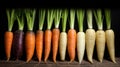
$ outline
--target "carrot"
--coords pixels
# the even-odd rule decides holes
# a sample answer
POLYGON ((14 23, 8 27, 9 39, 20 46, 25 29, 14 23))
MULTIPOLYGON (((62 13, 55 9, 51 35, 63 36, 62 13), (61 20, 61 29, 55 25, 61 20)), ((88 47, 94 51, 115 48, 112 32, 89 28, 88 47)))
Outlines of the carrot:
POLYGON ((106 41, 109 54, 110 58, 112 61, 112 62, 116 63, 115 58, 115 42, 114 44, 115 36, 114 32, 111 28, 111 11, 109 9, 105 9, 105 15, 107 27, 107 30, 105 31, 106 37, 106 41))
POLYGON ((35 35, 33 31, 34 22, 35 18, 36 10, 35 9, 31 10, 33 9, 26 9, 25 12, 26 17, 27 21, 27 25, 28 31, 26 32, 25 39, 25 44, 26 58, 26 62, 29 62, 32 58, 34 54, 35 46, 35 35))
POLYGON ((74 24, 75 16, 75 12, 72 8, 70 11, 70 29, 68 30, 67 39, 68 39, 67 42, 68 45, 67 45, 69 57, 70 57, 70 62, 74 61, 75 57, 75 52, 76 38, 76 30, 74 28, 74 24))
POLYGON ((13 34, 12 30, 14 22, 16 18, 15 17, 15 10, 14 9, 10 10, 7 9, 6 11, 8 20, 8 31, 5 32, 4 38, 4 42, 5 46, 4 44, 5 48, 5 52, 7 60, 8 62, 11 56, 11 51, 13 38, 13 34))
POLYGON ((62 61, 65 60, 66 52, 67 43, 67 39, 66 26, 68 14, 68 10, 66 9, 62 11, 62 32, 60 33, 60 37, 59 48, 60 58, 62 61))
POLYGON ((102 13, 101 9, 99 9, 95 12, 94 10, 94 13, 96 21, 98 28, 98 30, 96 32, 96 46, 98 59, 101 63, 102 61, 104 56, 105 46, 105 33, 103 29, 103 22, 102 13))
POLYGON ((54 17, 54 13, 53 10, 48 10, 47 13, 47 29, 45 31, 45 46, 44 50, 45 48, 44 57, 44 62, 46 62, 49 56, 51 49, 51 45, 52 35, 52 31, 49 29, 51 29, 54 17))
POLYGON ((82 9, 78 9, 77 12, 77 16, 79 28, 79 32, 77 34, 77 49, 78 59, 79 63, 81 63, 83 59, 85 50, 85 33, 83 32, 83 28, 84 14, 84 10, 82 9))
POLYGON ((59 27, 61 16, 62 11, 60 9, 56 9, 55 12, 55 22, 54 20, 55 24, 54 22, 55 27, 52 31, 52 45, 53 59, 54 63, 56 63, 56 59, 58 51, 59 41, 60 32, 59 27))
POLYGON ((45 17, 45 11, 46 10, 42 9, 40 10, 39 11, 39 29, 36 34, 36 38, 35 36, 36 40, 35 39, 36 47, 36 55, 38 59, 39 63, 41 61, 43 50, 43 42, 44 38, 43 40, 44 32, 45 31, 42 31, 45 17))
POLYGON ((86 40, 86 50, 88 61, 91 63, 93 63, 92 57, 93 57, 94 48, 95 44, 95 36, 96 38, 95 34, 95 30, 93 29, 92 20, 92 11, 93 10, 89 9, 87 11, 87 21, 88 29, 86 31, 85 38, 86 36, 85 42, 86 40))
POLYGON ((23 29, 24 27, 24 17, 21 9, 17 9, 16 11, 16 15, 18 24, 18 30, 16 30, 14 34, 13 41, 12 50, 14 58, 17 60, 21 58, 23 54, 23 49, 24 35, 23 29))

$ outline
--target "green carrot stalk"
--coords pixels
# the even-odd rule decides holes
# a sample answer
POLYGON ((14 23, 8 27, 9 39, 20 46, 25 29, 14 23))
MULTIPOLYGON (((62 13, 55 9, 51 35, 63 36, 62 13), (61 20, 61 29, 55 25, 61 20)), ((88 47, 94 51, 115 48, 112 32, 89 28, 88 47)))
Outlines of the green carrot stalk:
POLYGON ((60 9, 56 9, 55 12, 55 17, 54 20, 55 18, 54 24, 55 22, 55 28, 58 28, 59 26, 62 13, 62 10, 60 9))
POLYGON ((66 9, 61 13, 63 13, 62 16, 62 20, 63 18, 62 23, 62 31, 65 32, 66 30, 66 26, 68 14, 68 10, 66 9))
POLYGON ((15 19, 16 21, 15 14, 15 10, 13 8, 11 11, 7 9, 6 11, 8 20, 8 31, 12 31, 13 26, 15 19))
POLYGON ((35 10, 27 9, 25 11, 25 15, 27 19, 27 22, 28 30, 33 30, 34 23, 35 19, 36 10, 34 9, 35 10))
POLYGON ((84 10, 77 10, 77 16, 79 29, 80 32, 83 32, 83 27, 84 15, 84 10))
POLYGON ((39 9, 39 30, 42 30, 43 28, 44 23, 45 19, 45 13, 46 13, 45 9, 41 9, 40 11, 39 9))
POLYGON ((90 10, 87 10, 87 24, 89 29, 92 29, 93 28, 92 19, 92 10, 88 9, 90 10))
POLYGON ((94 10, 94 13, 95 19, 99 30, 100 28, 102 31, 103 27, 103 21, 102 10, 101 9, 97 9, 96 13, 94 10))

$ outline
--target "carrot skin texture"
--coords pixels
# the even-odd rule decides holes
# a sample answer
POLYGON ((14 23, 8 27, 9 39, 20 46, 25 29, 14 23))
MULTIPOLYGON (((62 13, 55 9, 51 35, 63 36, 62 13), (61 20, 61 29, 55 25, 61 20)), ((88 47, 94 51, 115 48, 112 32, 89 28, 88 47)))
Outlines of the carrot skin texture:
POLYGON ((67 44, 68 48, 67 46, 68 50, 68 53, 70 58, 70 62, 74 61, 75 57, 75 51, 76 39, 76 30, 74 29, 69 29, 67 39, 68 39, 67 42, 68 46, 67 44))
POLYGON ((26 62, 29 62, 32 58, 34 54, 35 46, 35 36, 34 32, 31 31, 27 31, 25 37, 25 44, 26 56, 26 62))
POLYGON ((46 30, 45 31, 45 42, 44 40, 45 44, 45 48, 43 49, 45 49, 44 56, 44 62, 46 62, 50 54, 51 49, 51 45, 52 35, 52 31, 48 29, 46 30))
POLYGON ((67 42, 67 33, 65 32, 61 32, 60 35, 60 39, 59 50, 60 56, 60 60, 64 61, 65 59, 66 54, 67 42))
POLYGON ((56 63, 56 59, 58 51, 59 42, 60 30, 57 28, 56 28, 52 30, 52 46, 53 58, 54 63, 56 63))
POLYGON ((24 36, 24 32, 22 30, 19 30, 15 31, 13 39, 13 43, 12 48, 13 56, 14 56, 16 60, 21 58, 23 54, 23 50, 24 36))
POLYGON ((98 58, 99 61, 102 62, 104 56, 105 46, 105 32, 102 30, 98 30, 96 33, 96 45, 98 58))
POLYGON ((38 59, 39 63, 40 62, 42 58, 43 48, 43 42, 44 38, 43 40, 44 36, 43 38, 44 32, 40 30, 38 30, 36 34, 36 38, 35 36, 36 40, 35 38, 36 48, 36 55, 38 59))
POLYGON ((115 36, 114 31, 111 29, 105 31, 106 35, 106 41, 109 54, 110 57, 113 62, 116 63, 115 58, 115 48, 114 41, 115 37, 114 39, 115 36))
POLYGON ((6 31, 4 37, 5 48, 5 52, 7 60, 8 62, 11 56, 11 51, 13 38, 13 32, 9 31, 6 31))
POLYGON ((86 43, 86 49, 87 57, 89 62, 93 63, 93 60, 92 59, 95 45, 95 39, 96 35, 95 34, 95 30, 93 29, 87 29, 86 32, 85 36, 86 34, 86 41, 85 39, 86 43))

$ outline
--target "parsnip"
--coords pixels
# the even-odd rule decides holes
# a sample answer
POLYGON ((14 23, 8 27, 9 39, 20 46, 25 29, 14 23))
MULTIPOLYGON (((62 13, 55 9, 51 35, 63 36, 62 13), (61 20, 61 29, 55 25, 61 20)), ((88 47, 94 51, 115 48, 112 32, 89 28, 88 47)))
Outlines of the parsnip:
POLYGON ((81 63, 83 59, 85 50, 85 33, 83 32, 78 32, 77 35, 77 50, 79 63, 81 63))
POLYGON ((60 34, 59 46, 60 60, 64 61, 65 59, 66 53, 67 43, 67 39, 66 26, 68 14, 68 10, 66 9, 62 11, 62 32, 60 34))
POLYGON ((86 45, 86 49, 87 57, 89 62, 93 63, 92 57, 93 57, 94 48, 95 44, 95 39, 96 35, 95 34, 95 30, 93 29, 92 20, 92 10, 90 9, 88 10, 87 11, 87 21, 88 29, 86 30, 85 39, 86 45))
POLYGON ((78 10, 77 11, 77 12, 78 26, 79 24, 78 28, 79 26, 79 32, 77 34, 77 51, 78 59, 79 63, 81 63, 84 57, 85 47, 85 33, 83 31, 83 26, 84 14, 84 10, 80 9, 78 10))
POLYGON ((106 41, 108 50, 110 57, 111 60, 115 63, 116 63, 115 58, 115 44, 114 39, 115 41, 115 36, 114 32, 111 28, 111 15, 110 10, 106 9, 105 10, 105 15, 107 27, 107 30, 105 31, 106 37, 106 41))
POLYGON ((98 59, 101 63, 102 61, 104 56, 105 46, 105 33, 103 29, 103 23, 102 10, 101 9, 97 9, 96 13, 94 10, 94 13, 97 25, 98 29, 96 32, 96 46, 98 59))
POLYGON ((60 58, 63 62, 65 59, 66 53, 67 41, 67 33, 65 32, 61 32, 60 35, 60 41, 59 50, 60 54, 60 58))

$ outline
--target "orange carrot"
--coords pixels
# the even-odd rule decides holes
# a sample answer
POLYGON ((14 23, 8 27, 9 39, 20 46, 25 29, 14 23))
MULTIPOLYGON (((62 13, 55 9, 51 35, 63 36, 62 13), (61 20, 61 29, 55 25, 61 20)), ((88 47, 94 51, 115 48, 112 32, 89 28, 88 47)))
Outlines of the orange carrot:
POLYGON ((51 49, 51 45, 52 35, 52 31, 50 30, 52 26, 54 15, 54 14, 53 10, 48 10, 47 15, 47 29, 45 31, 45 42, 44 40, 45 44, 45 48, 43 49, 45 49, 44 56, 44 62, 46 62, 50 54, 51 49))
POLYGON ((52 39, 52 48, 53 56, 53 60, 56 64, 56 59, 58 51, 59 41, 60 33, 59 26, 62 12, 62 10, 58 9, 56 10, 55 11, 55 19, 54 23, 55 27, 52 31, 52 36, 53 34, 52 39))
POLYGON ((75 57, 75 50, 76 38, 76 30, 74 29, 69 29, 68 34, 68 38, 67 36, 68 39, 67 41, 68 43, 67 47, 68 45, 68 51, 70 59, 70 62, 74 61, 75 57))
POLYGON ((40 30, 38 30, 36 34, 36 41, 35 39, 36 45, 36 55, 40 63, 42 57, 43 47, 43 38, 44 32, 40 30))
POLYGON ((25 12, 26 17, 27 21, 27 25, 28 31, 26 32, 25 39, 25 44, 26 58, 26 62, 29 62, 32 58, 34 54, 35 46, 35 35, 33 31, 34 22, 36 11, 35 9, 31 10, 33 9, 26 9, 25 12))
POLYGON ((74 24, 75 16, 75 12, 72 8, 70 11, 70 29, 68 31, 67 38, 67 42, 68 46, 67 44, 68 48, 68 53, 70 58, 70 62, 74 61, 75 57, 75 53, 76 41, 77 41, 76 38, 77 34, 76 36, 76 30, 74 28, 74 24))
POLYGON ((46 62, 49 56, 51 47, 51 43, 52 35, 52 31, 50 30, 46 30, 45 33, 45 52, 44 61, 46 62))
POLYGON ((7 59, 8 61, 10 59, 11 51, 12 44, 13 38, 13 32, 7 31, 5 33, 5 38, 4 36, 5 41, 4 39, 5 43, 5 51, 7 59))
POLYGON ((25 37, 25 46, 26 50, 25 48, 26 52, 26 60, 27 58, 26 62, 29 62, 33 56, 35 47, 35 35, 33 31, 27 31, 25 37))
POLYGON ((5 48, 5 52, 7 59, 8 62, 9 60, 11 55, 11 51, 13 38, 13 34, 12 30, 14 22, 16 18, 15 17, 15 10, 13 8, 10 12, 10 10, 6 10, 6 12, 8 20, 8 31, 5 32, 4 39, 5 48))
POLYGON ((39 29, 36 34, 36 55, 38 59, 39 63, 40 62, 42 58, 43 48, 43 43, 44 39, 43 41, 44 36, 43 38, 44 34, 44 31, 42 30, 43 28, 43 26, 45 18, 45 11, 46 10, 42 9, 40 10, 39 11, 39 29))
POLYGON ((53 60, 56 64, 56 59, 58 48, 59 41, 60 31, 58 28, 56 28, 52 30, 52 36, 53 34, 52 39, 52 45, 53 47, 52 46, 53 52, 53 60))

